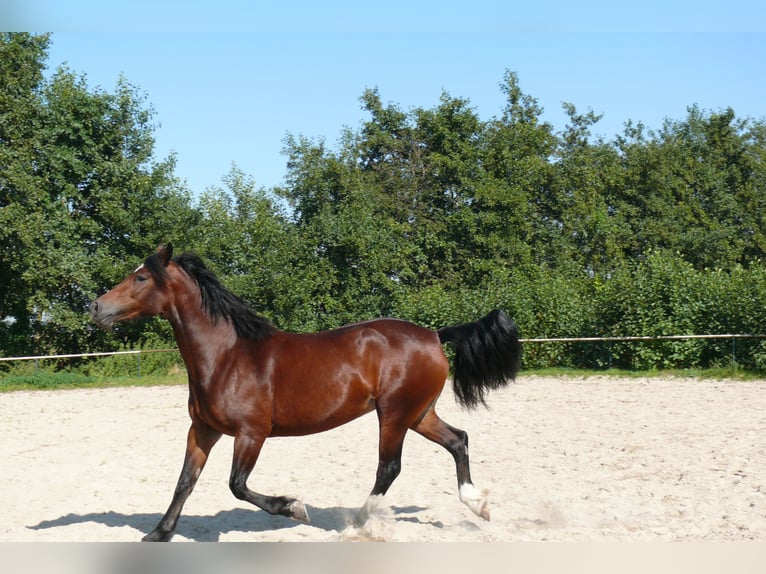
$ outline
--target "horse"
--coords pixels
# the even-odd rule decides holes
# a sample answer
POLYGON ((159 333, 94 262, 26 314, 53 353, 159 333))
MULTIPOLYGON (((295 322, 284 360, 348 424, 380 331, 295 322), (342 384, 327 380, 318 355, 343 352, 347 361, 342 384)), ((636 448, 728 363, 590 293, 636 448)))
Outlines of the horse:
POLYGON ((244 301, 225 288, 200 257, 190 252, 173 257, 173 244, 162 245, 120 283, 90 304, 91 320, 107 331, 117 322, 148 316, 162 316, 170 322, 188 374, 188 409, 191 420, 183 465, 170 505, 155 529, 144 537, 143 541, 170 541, 183 506, 192 491, 213 446, 223 434, 235 437, 229 487, 234 496, 270 513, 310 522, 304 503, 292 497, 260 495, 246 485, 266 438, 305 435, 329 430, 375 410, 379 423, 378 463, 374 485, 365 505, 385 495, 400 472, 403 441, 409 429, 444 447, 455 460, 459 499, 480 518, 490 520, 486 490, 480 490, 471 482, 467 433, 442 421, 434 408, 449 375, 449 362, 442 345, 451 345, 454 353, 453 386, 457 403, 470 410, 485 402, 485 392, 505 386, 516 377, 520 365, 521 349, 517 326, 505 313, 496 309, 480 320, 434 331, 403 320, 387 318, 371 320, 316 333, 293 333, 280 330, 265 318, 255 313, 244 301))

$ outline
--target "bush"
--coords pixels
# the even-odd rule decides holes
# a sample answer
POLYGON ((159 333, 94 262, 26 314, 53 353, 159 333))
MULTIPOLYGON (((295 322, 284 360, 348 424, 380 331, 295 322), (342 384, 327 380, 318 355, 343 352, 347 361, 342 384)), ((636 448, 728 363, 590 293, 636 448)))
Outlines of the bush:
MULTIPOLYGON (((478 288, 467 288, 460 286, 448 291, 438 284, 407 295, 397 306, 399 316, 434 329, 456 323, 474 321, 497 307, 503 310, 517 323, 522 338, 576 337, 581 335, 593 321, 593 308, 590 283, 587 278, 564 272, 533 268, 509 272, 499 272, 491 276, 478 288)), ((560 343, 540 344, 527 344, 523 351, 523 364, 525 368, 537 368, 553 366, 588 366, 589 348, 574 343, 564 344, 560 343)))
MULTIPOLYGON (((522 337, 527 339, 580 337, 693 335, 708 334, 762 334, 766 323, 766 270, 758 261, 750 267, 736 267, 730 270, 698 270, 676 253, 654 251, 645 258, 618 268, 605 277, 587 275, 575 269, 557 269, 530 267, 492 272, 477 286, 438 283, 413 291, 400 291, 390 304, 390 314, 433 329, 476 320, 496 308, 502 309, 517 323, 522 337)), ((546 343, 525 343, 521 362, 526 369, 556 367, 600 369, 610 367, 634 370, 713 368, 731 366, 733 350, 738 367, 755 372, 766 372, 766 339, 693 339, 628 342, 546 343)), ((72 377, 113 377, 138 374, 139 358, 132 354, 85 360, 69 360, 42 368, 74 371, 72 377)), ((164 375, 184 366, 180 354, 174 353, 142 353, 140 357, 141 375, 164 375)), ((147 350, 173 347, 166 334, 159 331, 141 342, 141 347, 147 350)), ((29 384, 41 388, 56 383, 49 375, 41 374, 29 384)), ((20 368, 9 368, 11 374, 21 375, 20 368)))
MULTIPOLYGON (((654 336, 720 334, 761 334, 766 320, 766 273, 760 266, 749 269, 738 267, 730 271, 716 270, 696 270, 680 256, 664 252, 653 252, 644 260, 620 270, 597 290, 597 323, 592 331, 597 335, 622 336, 654 336)), ((638 370, 672 368, 704 368, 730 365, 732 355, 732 339, 691 339, 642 342, 617 342, 612 345, 611 358, 615 367, 638 370)), ((738 365, 748 369, 760 370, 766 363, 763 342, 756 339, 745 339, 735 342, 738 365)))
MULTIPOLYGON (((403 296, 396 306, 399 316, 433 328, 477 319, 495 308, 501 308, 517 322, 523 339, 615 336, 650 336, 724 334, 761 334, 766 323, 766 270, 759 265, 749 268, 737 267, 730 271, 696 269, 678 254, 656 251, 641 260, 617 269, 607 278, 583 276, 576 271, 530 268, 494 273, 477 288, 432 286, 403 296)), ((758 339, 737 339, 732 350, 732 339, 683 339, 679 340, 565 343, 526 343, 523 352, 523 368, 565 367, 598 369, 611 367, 633 370, 709 368, 731 366, 733 349, 738 367, 753 371, 766 371, 766 341, 758 339)))

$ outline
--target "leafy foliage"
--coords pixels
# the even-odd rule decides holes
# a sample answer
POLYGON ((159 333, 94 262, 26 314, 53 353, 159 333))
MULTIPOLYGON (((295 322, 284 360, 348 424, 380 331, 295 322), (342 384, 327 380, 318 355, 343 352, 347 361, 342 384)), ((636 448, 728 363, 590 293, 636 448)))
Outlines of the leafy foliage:
POLYGON ((3 170, 0 182, 0 244, 2 251, 0 290, 0 316, 14 318, 13 326, 0 335, 4 349, 20 350, 31 347, 37 352, 75 352, 108 342, 90 325, 84 312, 89 302, 104 285, 115 282, 138 257, 143 258, 165 233, 178 233, 193 215, 172 174, 173 160, 153 164, 152 113, 137 90, 121 79, 114 94, 89 90, 84 79, 61 67, 46 83, 40 74, 47 38, 20 34, 3 34, 0 48, 3 73, 14 75, 13 81, 0 85, 3 106, 0 138, 3 170), (27 53, 25 58, 14 57, 9 64, 6 54, 27 53))
MULTIPOLYGON (((483 121, 467 99, 443 93, 434 107, 407 109, 383 101, 377 88, 365 90, 359 101, 368 118, 355 129, 345 128, 335 149, 320 140, 289 134, 284 141, 287 172, 284 186, 266 190, 235 166, 222 179, 222 186, 191 192, 174 176, 175 158, 153 158, 153 112, 143 93, 122 78, 112 92, 89 88, 84 78, 63 67, 44 79, 47 35, 1 34, 0 39, 0 320, 0 348, 4 354, 65 352, 172 345, 172 334, 161 319, 121 326, 109 338, 91 326, 85 312, 89 300, 116 282, 164 240, 203 256, 227 286, 285 330, 312 331, 377 316, 399 316, 434 328, 474 319, 499 306, 516 320, 524 337, 733 333, 762 333, 766 318, 766 123, 737 117, 733 110, 705 111, 691 105, 685 118, 667 121, 656 133, 630 120, 612 140, 592 137, 601 116, 563 104, 569 121, 560 132, 544 120, 537 99, 523 92, 517 74, 507 71, 499 86, 506 102, 497 116, 483 121)), ((731 340, 696 340, 607 344, 529 344, 525 350, 525 366, 616 367, 643 369, 727 365, 731 360, 731 340)), ((766 342, 742 339, 736 343, 736 361, 747 369, 766 370, 766 342)))

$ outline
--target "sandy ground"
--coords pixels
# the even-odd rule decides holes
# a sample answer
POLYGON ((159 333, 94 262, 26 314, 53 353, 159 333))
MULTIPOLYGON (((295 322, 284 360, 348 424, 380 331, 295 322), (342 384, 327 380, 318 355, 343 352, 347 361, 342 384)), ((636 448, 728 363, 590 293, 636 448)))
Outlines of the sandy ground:
MULTIPOLYGON (((766 541, 766 381, 741 382, 679 379, 549 378, 521 376, 515 385, 489 395, 490 410, 460 411, 447 389, 436 408, 444 420, 469 432, 473 479, 478 487, 489 489, 492 520, 488 523, 473 515, 458 499, 453 459, 445 451, 410 432, 405 443, 402 474, 363 528, 351 526, 372 485, 376 466, 377 427, 374 414, 338 429, 310 437, 269 439, 248 486, 263 493, 299 496, 307 506, 312 522, 305 524, 270 515, 234 498, 227 487, 232 443, 227 436, 218 443, 179 521, 175 541, 321 541, 354 540, 421 541, 766 541)), ((180 469, 188 424, 185 386, 4 393, 0 397, 0 541, 135 541, 155 526, 168 505, 180 469)))

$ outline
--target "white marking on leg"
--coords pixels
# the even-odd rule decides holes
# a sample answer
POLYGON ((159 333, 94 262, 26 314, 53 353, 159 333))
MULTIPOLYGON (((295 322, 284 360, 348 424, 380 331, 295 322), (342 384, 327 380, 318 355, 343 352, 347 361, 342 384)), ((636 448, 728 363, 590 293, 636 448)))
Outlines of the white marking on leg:
POLYGON ((465 504, 477 515, 486 520, 490 520, 487 497, 488 491, 479 489, 470 483, 465 483, 460 486, 459 493, 460 500, 465 504))

